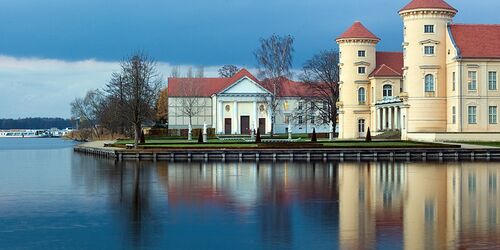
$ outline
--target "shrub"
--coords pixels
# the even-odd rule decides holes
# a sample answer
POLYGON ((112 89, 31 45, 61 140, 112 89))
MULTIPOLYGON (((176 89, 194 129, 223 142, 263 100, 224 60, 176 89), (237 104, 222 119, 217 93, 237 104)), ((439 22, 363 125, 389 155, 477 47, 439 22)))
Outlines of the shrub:
POLYGON ((368 126, 366 137, 365 140, 367 142, 371 142, 372 141, 370 129, 368 126))

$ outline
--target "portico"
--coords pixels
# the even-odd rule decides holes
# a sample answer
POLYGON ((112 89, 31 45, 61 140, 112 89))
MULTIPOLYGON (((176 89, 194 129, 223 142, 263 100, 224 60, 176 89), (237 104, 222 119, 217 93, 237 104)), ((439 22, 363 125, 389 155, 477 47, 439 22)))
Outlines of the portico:
POLYGON ((377 131, 395 130, 399 130, 401 127, 401 108, 398 106, 392 105, 390 106, 386 106, 378 107, 376 108, 377 112, 377 131))
POLYGON ((375 105, 376 111, 376 127, 378 132, 393 130, 401 130, 402 126, 402 109, 403 103, 399 97, 389 97, 391 98, 386 98, 380 101, 375 105))
POLYGON ((268 109, 267 100, 271 97, 271 93, 253 80, 247 77, 243 78, 230 85, 212 97, 215 103, 216 108, 215 121, 213 125, 216 129, 217 134, 251 134, 251 131, 259 129, 262 134, 267 133, 270 129, 270 121, 271 113, 268 109))
POLYGON ((259 129, 263 134, 270 130, 269 126, 270 116, 270 112, 266 109, 265 95, 252 94, 244 95, 220 94, 213 99, 216 99, 216 122, 215 126, 217 134, 250 134, 253 129, 259 129))

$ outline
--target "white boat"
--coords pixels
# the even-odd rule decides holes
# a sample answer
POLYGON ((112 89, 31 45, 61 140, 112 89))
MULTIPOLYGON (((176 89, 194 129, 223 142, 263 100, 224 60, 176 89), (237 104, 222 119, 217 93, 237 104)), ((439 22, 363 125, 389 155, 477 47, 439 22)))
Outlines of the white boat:
POLYGON ((45 138, 50 136, 47 132, 48 131, 41 130, 15 130, 10 131, 0 131, 0 138, 45 138))

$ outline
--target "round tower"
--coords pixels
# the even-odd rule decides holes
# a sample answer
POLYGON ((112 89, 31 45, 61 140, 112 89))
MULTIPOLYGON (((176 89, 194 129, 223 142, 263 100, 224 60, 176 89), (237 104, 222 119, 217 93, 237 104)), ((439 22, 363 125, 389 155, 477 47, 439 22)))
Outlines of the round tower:
POLYGON ((447 115, 446 102, 446 35, 448 25, 458 11, 443 0, 414 0, 399 11, 404 24, 404 40, 403 44, 404 60, 404 87, 403 91, 407 93, 409 107, 407 117, 402 121, 406 124, 408 132, 446 132, 447 124, 446 119, 447 115))
POLYGON ((371 122, 370 107, 370 87, 369 74, 373 71, 376 66, 376 45, 381 40, 358 21, 336 39, 339 46, 340 86, 340 93, 338 106, 339 110, 339 138, 344 139, 350 139, 364 137, 371 122))

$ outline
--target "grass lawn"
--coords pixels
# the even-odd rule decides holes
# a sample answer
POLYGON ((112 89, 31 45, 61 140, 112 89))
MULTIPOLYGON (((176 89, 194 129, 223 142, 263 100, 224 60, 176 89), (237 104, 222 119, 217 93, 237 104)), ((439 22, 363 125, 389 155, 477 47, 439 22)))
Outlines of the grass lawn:
POLYGON ((488 141, 484 142, 476 141, 468 142, 468 141, 466 142, 454 142, 457 143, 468 144, 484 146, 499 147, 500 147, 500 142, 498 141, 488 141))
MULTIPOLYGON (((337 141, 319 140, 318 143, 311 143, 309 139, 304 139, 297 142, 266 142, 257 144, 253 142, 246 142, 242 140, 227 140, 211 139, 206 143, 202 144, 198 144, 196 140, 189 141, 185 139, 148 139, 145 144, 140 145, 141 148, 222 148, 432 148, 455 147, 450 145, 435 143, 427 143, 408 141, 391 141, 385 140, 368 142, 362 141, 337 141)), ((120 140, 114 145, 123 147, 124 145, 133 143, 133 140, 120 140)))

